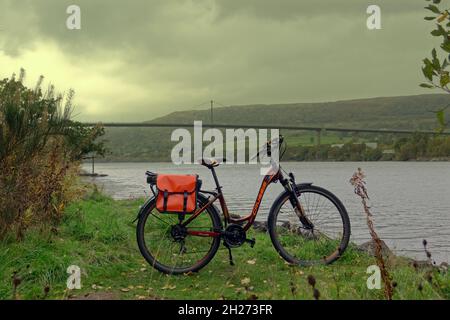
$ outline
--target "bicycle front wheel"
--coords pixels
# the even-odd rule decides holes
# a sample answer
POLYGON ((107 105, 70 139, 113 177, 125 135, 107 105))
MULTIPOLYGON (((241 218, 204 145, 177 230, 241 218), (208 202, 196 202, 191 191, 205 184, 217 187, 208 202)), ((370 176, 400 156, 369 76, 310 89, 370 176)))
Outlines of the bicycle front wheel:
POLYGON ((280 195, 272 206, 269 216, 268 225, 270 236, 273 244, 278 252, 287 262, 305 266, 319 264, 330 264, 339 258, 345 250, 349 242, 350 234, 350 222, 346 209, 338 198, 330 192, 320 187, 309 185, 297 185, 298 192, 297 196, 306 217, 311 224, 307 225, 303 224, 300 218, 296 213, 289 199, 289 193, 285 192, 280 195))
MULTIPOLYGON (((195 272, 207 265, 217 252, 220 244, 220 237, 203 236, 191 235, 190 231, 206 232, 210 232, 221 229, 221 224, 220 217, 215 209, 211 206, 209 207, 185 227, 181 225, 176 214, 162 213, 156 210, 154 201, 148 207, 146 211, 140 216, 137 227, 137 241, 141 253, 148 263, 161 272, 169 274, 181 274, 191 272, 195 272)), ((201 200, 199 206, 204 204, 201 200)))

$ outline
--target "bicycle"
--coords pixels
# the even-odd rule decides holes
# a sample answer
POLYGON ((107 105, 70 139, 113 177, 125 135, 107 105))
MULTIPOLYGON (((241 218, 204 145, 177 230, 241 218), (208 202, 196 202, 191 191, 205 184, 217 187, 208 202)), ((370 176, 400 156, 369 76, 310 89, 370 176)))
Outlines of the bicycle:
MULTIPOLYGON (((214 191, 200 190, 198 194, 196 211, 192 215, 159 213, 155 208, 155 197, 149 198, 138 213, 137 240, 140 252, 149 264, 161 272, 169 274, 182 274, 199 271, 211 261, 217 252, 222 241, 228 251, 230 264, 234 265, 231 249, 236 248, 248 243, 253 247, 256 240, 247 238, 247 232, 255 221, 264 195, 270 184, 280 182, 284 190, 273 203, 268 216, 267 227, 273 245, 281 257, 289 263, 304 266, 320 264, 329 264, 337 260, 344 252, 349 242, 350 234, 350 222, 346 209, 340 200, 331 192, 310 183, 297 184, 292 173, 285 176, 279 164, 264 176, 251 213, 243 217, 231 217, 215 169, 223 161, 203 158, 200 163, 211 171, 216 187, 214 191), (223 220, 215 203, 218 200, 223 216, 223 220)), ((274 140, 266 143, 263 149, 258 152, 257 157, 264 150, 270 156, 273 145, 281 149, 284 139, 280 136, 276 144, 274 140)), ((154 173, 147 172, 148 177, 154 173)), ((156 195, 151 185, 152 192, 156 195)))

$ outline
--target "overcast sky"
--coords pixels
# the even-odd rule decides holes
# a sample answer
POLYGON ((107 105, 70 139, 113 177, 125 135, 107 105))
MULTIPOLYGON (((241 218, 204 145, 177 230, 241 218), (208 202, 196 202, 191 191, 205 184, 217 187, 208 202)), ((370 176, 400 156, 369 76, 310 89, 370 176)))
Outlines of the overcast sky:
POLYGON ((382 96, 409 95, 430 92, 417 86, 422 80, 420 68, 422 60, 436 43, 429 34, 434 25, 423 20, 425 0, 329 0, 313 1, 291 0, 60 0, 0 0, 0 77, 4 78, 24 67, 27 71, 27 81, 31 86, 41 73, 61 91, 76 90, 77 120, 136 121, 149 119, 179 110, 208 107, 199 105, 213 98, 223 105, 327 101, 382 96), (382 12, 382 30, 369 31, 366 26, 367 8, 371 4, 380 5, 382 12), (81 7, 81 30, 68 30, 66 26, 66 9, 72 3, 81 7))

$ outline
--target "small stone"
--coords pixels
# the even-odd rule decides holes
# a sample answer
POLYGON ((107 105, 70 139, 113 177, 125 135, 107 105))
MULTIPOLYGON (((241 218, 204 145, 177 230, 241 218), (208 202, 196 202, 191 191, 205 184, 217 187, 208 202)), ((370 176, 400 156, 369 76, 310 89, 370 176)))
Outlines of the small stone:
MULTIPOLYGON (((376 249, 376 245, 374 241, 370 240, 358 246, 357 249, 362 252, 364 252, 370 255, 371 256, 375 256, 376 249)), ((381 241, 381 252, 383 256, 388 257, 395 255, 393 253, 383 240, 379 240, 381 241)))

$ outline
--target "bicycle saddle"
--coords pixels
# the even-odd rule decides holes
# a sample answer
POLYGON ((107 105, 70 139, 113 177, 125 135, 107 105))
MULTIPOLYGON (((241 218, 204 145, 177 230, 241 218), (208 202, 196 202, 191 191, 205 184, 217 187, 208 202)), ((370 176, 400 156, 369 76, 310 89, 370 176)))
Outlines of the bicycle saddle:
POLYGON ((200 160, 199 158, 199 163, 204 166, 208 168, 211 168, 219 166, 222 163, 226 162, 226 159, 224 158, 217 159, 211 158, 201 158, 200 160))

